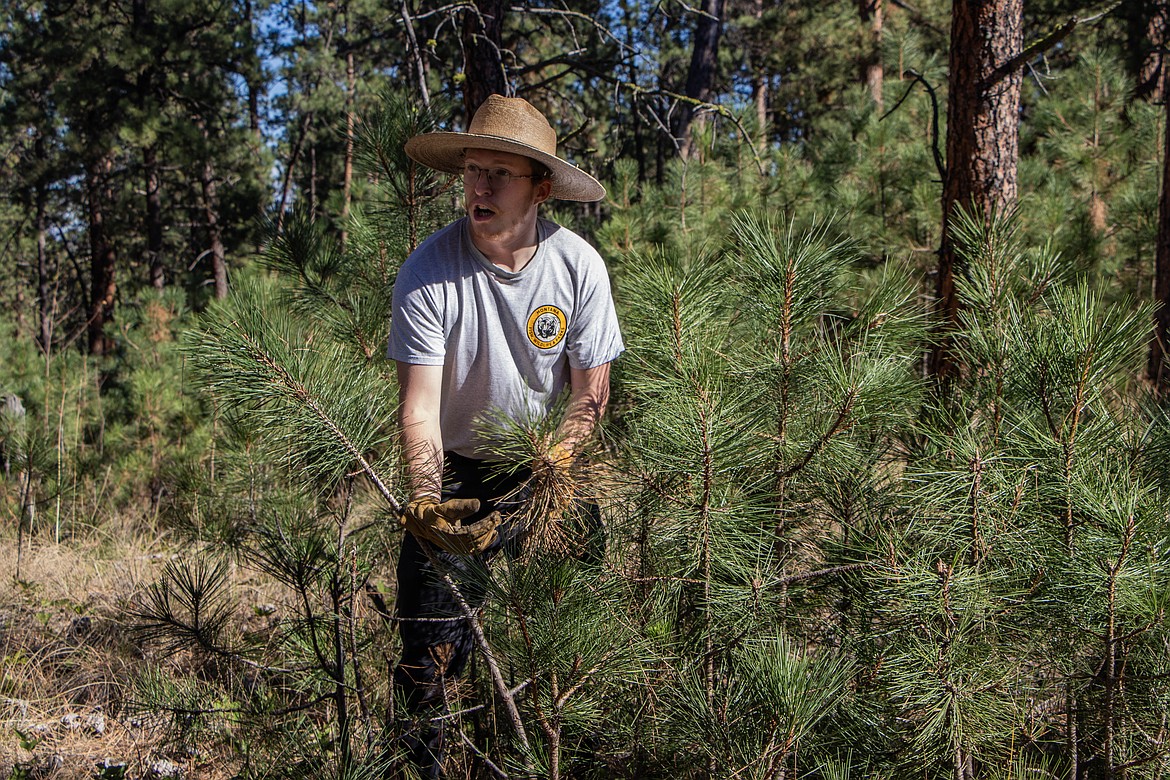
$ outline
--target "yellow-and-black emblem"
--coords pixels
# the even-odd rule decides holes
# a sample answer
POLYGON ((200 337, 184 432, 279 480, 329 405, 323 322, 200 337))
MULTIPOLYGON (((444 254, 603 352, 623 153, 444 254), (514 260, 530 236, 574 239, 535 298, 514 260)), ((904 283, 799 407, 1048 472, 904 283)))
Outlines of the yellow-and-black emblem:
POLYGON ((534 310, 528 319, 527 328, 527 334, 531 342, 540 349, 549 349, 559 344, 564 337, 567 330, 567 318, 563 311, 554 305, 544 305, 534 310))

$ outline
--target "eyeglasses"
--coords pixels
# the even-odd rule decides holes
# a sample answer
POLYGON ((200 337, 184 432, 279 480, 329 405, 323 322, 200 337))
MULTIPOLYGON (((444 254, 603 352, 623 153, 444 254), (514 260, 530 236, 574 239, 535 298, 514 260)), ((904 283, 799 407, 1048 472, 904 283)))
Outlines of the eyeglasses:
POLYGON ((486 169, 474 164, 469 163, 462 167, 465 184, 470 185, 478 184, 481 175, 486 176, 488 185, 493 190, 506 188, 513 179, 535 178, 537 174, 514 174, 502 168, 486 169))

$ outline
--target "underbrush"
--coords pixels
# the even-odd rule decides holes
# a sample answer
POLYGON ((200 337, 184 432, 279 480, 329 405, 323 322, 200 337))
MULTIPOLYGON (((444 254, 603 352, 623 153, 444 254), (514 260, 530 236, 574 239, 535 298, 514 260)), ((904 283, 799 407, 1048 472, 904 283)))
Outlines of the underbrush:
MULTIPOLYGON (((105 522, 102 535, 77 536, 57 544, 46 533, 24 543, 21 577, 0 580, 0 730, 0 778, 226 778, 236 776, 242 762, 231 705, 201 713, 159 709, 147 700, 151 689, 161 686, 180 688, 194 683, 228 688, 239 675, 236 667, 191 648, 169 650, 147 640, 136 627, 134 615, 143 594, 184 552, 171 540, 136 530, 133 522, 105 522)), ((274 585, 244 569, 234 569, 230 585, 235 603, 235 630, 261 641, 281 619, 274 585)), ((15 572, 17 543, 10 533, 0 541, 0 568, 15 572)))

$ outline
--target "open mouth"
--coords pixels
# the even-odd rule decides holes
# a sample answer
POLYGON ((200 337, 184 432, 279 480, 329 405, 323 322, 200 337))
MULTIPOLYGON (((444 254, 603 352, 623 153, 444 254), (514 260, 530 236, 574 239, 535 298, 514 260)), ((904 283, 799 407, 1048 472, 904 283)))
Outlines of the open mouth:
POLYGON ((476 205, 471 210, 471 214, 474 219, 479 220, 484 220, 489 219, 496 213, 491 209, 484 206, 476 205))

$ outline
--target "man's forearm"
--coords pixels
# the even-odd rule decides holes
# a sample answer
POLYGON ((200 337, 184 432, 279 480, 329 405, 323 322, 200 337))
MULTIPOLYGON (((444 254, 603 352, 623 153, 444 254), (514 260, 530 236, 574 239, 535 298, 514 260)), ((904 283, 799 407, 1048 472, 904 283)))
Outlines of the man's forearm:
POLYGON ((593 369, 572 371, 572 381, 568 406, 555 435, 555 443, 572 455, 578 454, 581 446, 593 433, 606 408, 609 398, 609 366, 607 364, 593 369))
POLYGON ((400 422, 407 481, 412 499, 427 496, 439 497, 441 493, 443 462, 441 439, 436 426, 430 425, 425 421, 412 420, 404 416, 400 422))
POLYGON ((408 485, 413 499, 428 496, 437 497, 441 495, 443 464, 443 441, 439 422, 442 366, 413 365, 399 362, 397 366, 400 392, 399 423, 408 485))

